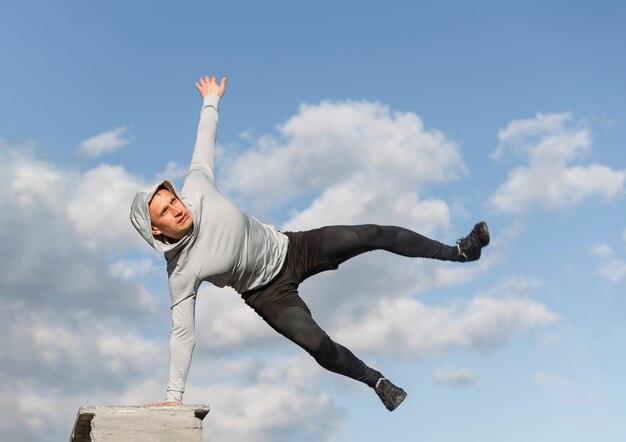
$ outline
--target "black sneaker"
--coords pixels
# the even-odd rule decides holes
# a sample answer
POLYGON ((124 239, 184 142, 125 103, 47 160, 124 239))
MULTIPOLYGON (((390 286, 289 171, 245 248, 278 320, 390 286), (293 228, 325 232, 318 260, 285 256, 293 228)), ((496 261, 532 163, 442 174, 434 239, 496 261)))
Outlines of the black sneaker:
POLYGON ((403 389, 396 386, 386 378, 380 378, 377 383, 375 387, 375 391, 385 406, 389 411, 395 410, 402 402, 406 398, 407 394, 403 389))
POLYGON ((475 225, 473 229, 468 236, 457 240, 457 244, 458 252, 464 262, 471 261, 475 261, 479 259, 481 255, 481 248, 489 244, 490 240, 490 235, 487 223, 483 221, 475 225))

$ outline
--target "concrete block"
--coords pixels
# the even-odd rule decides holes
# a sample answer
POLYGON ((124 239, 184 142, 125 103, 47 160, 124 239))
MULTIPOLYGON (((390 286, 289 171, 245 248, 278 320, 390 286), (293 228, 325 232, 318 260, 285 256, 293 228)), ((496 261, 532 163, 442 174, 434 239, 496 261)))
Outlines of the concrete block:
POLYGON ((209 405, 184 405, 182 406, 152 407, 140 406, 86 406, 79 409, 70 440, 70 442, 202 442, 202 421, 209 411, 209 405))

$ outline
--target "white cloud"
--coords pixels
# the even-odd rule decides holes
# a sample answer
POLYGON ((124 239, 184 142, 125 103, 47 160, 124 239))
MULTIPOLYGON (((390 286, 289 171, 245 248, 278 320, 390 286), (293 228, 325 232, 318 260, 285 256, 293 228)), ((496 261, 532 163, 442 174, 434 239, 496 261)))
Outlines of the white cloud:
POLYGON ((145 339, 124 327, 116 320, 104 319, 99 316, 67 314, 62 317, 41 311, 24 309, 18 306, 4 306, 0 308, 0 327, 4 357, 12 362, 3 366, 3 376, 8 379, 19 379, 35 386, 47 388, 51 382, 58 387, 73 391, 80 390, 93 390, 101 387, 119 389, 137 377, 151 371, 155 363, 165 363, 166 355, 165 347, 145 339), (73 373, 70 378, 66 373, 73 373))
POLYGON ((197 336, 196 345, 200 351, 204 350, 212 352, 237 352, 247 348, 251 348, 265 342, 276 341, 283 339, 272 329, 249 307, 245 304, 240 295, 231 289, 220 289, 209 284, 201 285, 196 302, 196 332, 197 336))
POLYGON ((109 273, 112 277, 121 279, 127 281, 145 276, 158 270, 157 266, 153 260, 149 258, 145 258, 135 261, 125 259, 119 260, 109 266, 109 273))
POLYGON ((112 153, 129 144, 130 140, 126 138, 128 130, 126 127, 119 127, 99 134, 85 140, 80 144, 79 149, 82 152, 94 157, 99 157, 103 155, 112 153))
POLYGON ((427 235, 441 229, 450 228, 450 211, 445 201, 434 199, 420 200, 417 194, 412 192, 396 193, 396 189, 382 182, 374 186, 373 179, 361 175, 352 177, 352 180, 341 183, 324 191, 309 207, 293 215, 282 228, 286 230, 301 230, 314 228, 322 225, 343 224, 357 224, 372 223, 388 225, 419 226, 414 228, 427 235))
POLYGON ((541 281, 535 278, 525 277, 509 277, 504 279, 494 287, 486 291, 486 295, 494 297, 500 296, 503 293, 511 296, 524 297, 532 296, 542 284, 541 281))
MULTIPOLYGON (((236 442, 253 440, 258 442, 325 441, 337 430, 344 414, 332 402, 329 395, 319 390, 317 378, 320 370, 308 355, 299 355, 295 357, 280 359, 273 359, 271 363, 261 369, 249 385, 239 385, 228 383, 215 384, 205 388, 195 388, 187 394, 191 402, 206 401, 208 397, 211 404, 211 412, 204 424, 205 440, 225 440, 236 442)), ((371 400, 378 401, 377 397, 372 393, 371 400)))
MULTIPOLYGON (((319 388, 318 371, 307 357, 300 356, 295 358, 275 359, 266 365, 252 364, 259 370, 250 382, 227 382, 204 385, 189 384, 185 399, 188 404, 209 404, 211 410, 203 423, 204 440, 222 440, 232 442, 254 441, 259 442, 289 442, 293 441, 314 442, 328 441, 338 429, 345 415, 332 401, 330 396, 319 388), (294 374, 281 379, 281 372, 294 374)), ((164 376, 139 378, 123 392, 98 391, 90 392, 73 392, 51 387, 42 393, 26 385, 12 385, 12 389, 0 388, 0 433, 4 440, 35 441, 63 440, 70 432, 79 406, 90 405, 131 404, 137 405, 152 401, 161 401, 164 390, 164 376)), ((380 402, 373 391, 370 400, 380 402)))
POLYGON ((351 310, 345 309, 338 323, 340 324, 333 333, 337 341, 345 343, 354 350, 409 356, 416 356, 453 347, 480 349, 498 345, 508 338, 511 334, 556 321, 559 317, 543 305, 530 299, 518 298, 497 299, 486 297, 476 297, 462 310, 457 304, 447 307, 429 306, 412 299, 401 299, 383 300, 372 306, 351 310))
MULTIPOLYGON (((106 257, 87 249, 65 215, 40 204, 26 207, 15 204, 12 211, 0 211, 0 222, 4 228, 0 232, 0 247, 4 250, 11 250, 11 254, 0 254, 0 295, 8 301, 24 303, 62 312, 85 311, 99 312, 103 314, 147 314, 155 311, 155 301, 145 289, 135 283, 113 279, 108 272, 109 265, 106 257)), ((4 179, 0 173, 0 183, 4 179)))
POLYGON ((528 165, 517 167, 510 172, 505 183, 490 196, 487 205, 498 212, 518 213, 528 210, 538 205, 548 208, 560 208, 572 206, 592 197, 600 197, 606 200, 611 199, 623 192, 626 179, 626 170, 615 170, 603 165, 591 164, 583 166, 574 164, 584 158, 590 151, 592 143, 590 130, 579 122, 574 121, 573 116, 567 112, 560 114, 538 114, 535 118, 513 121, 504 129, 499 132, 500 144, 493 154, 493 158, 501 158, 508 150, 528 160, 528 165))
POLYGON ((431 199, 421 203, 418 193, 419 187, 426 183, 449 181, 463 176, 467 171, 455 144, 438 131, 426 129, 417 114, 393 112, 386 106, 378 103, 349 101, 337 102, 326 101, 316 105, 302 105, 296 115, 277 127, 278 136, 268 135, 259 137, 253 148, 231 162, 226 174, 226 187, 262 208, 275 207, 298 196, 316 196, 316 202, 293 218, 290 226, 300 226, 328 221, 319 219, 324 214, 351 220, 358 219, 360 223, 381 219, 390 219, 401 223, 418 212, 430 222, 448 223, 448 208, 443 201, 431 199), (422 214, 425 209, 433 209, 435 213, 428 216, 422 214))
POLYGON ((466 368, 458 368, 447 366, 435 369, 434 374, 435 380, 440 383, 454 387, 464 387, 474 383, 474 378, 470 370, 466 368))
POLYGON ((605 244, 598 244, 591 248, 591 254, 599 258, 598 268, 598 272, 601 277, 614 283, 617 283, 623 280, 626 280, 626 262, 615 256, 615 253, 609 245, 605 244))
POLYGON ((142 179, 127 172, 123 167, 102 164, 83 173, 60 169, 55 165, 39 160, 31 154, 12 149, 0 151, 4 163, 0 171, 0 181, 5 189, 10 189, 9 197, 13 198, 25 213, 46 212, 74 227, 84 244, 94 249, 104 249, 123 251, 132 248, 145 248, 143 241, 130 224, 129 217, 130 205, 135 192, 146 185, 142 179))
POLYGON ((65 391, 52 385, 43 392, 34 390, 31 386, 19 384, 12 384, 10 389, 6 388, 0 388, 0 434, 4 440, 30 442, 67 440, 79 407, 88 404, 108 404, 113 403, 114 395, 103 392, 78 393, 65 391))
POLYGON ((70 391, 60 387, 51 382, 44 391, 39 390, 28 384, 21 382, 7 386, 0 386, 0 434, 4 440, 11 441, 35 442, 67 440, 73 426, 79 408, 88 405, 137 405, 145 403, 145 399, 150 396, 149 391, 157 388, 163 390, 163 379, 145 378, 136 379, 123 393, 106 388, 92 391, 70 391))
POLYGON ((102 164, 76 177, 71 188, 66 189, 66 199, 64 206, 70 221, 83 238, 87 246, 95 249, 99 248, 119 250, 124 250, 140 244, 144 247, 143 241, 129 222, 130 205, 136 191, 143 187, 143 180, 129 173, 123 167, 102 164))
MULTIPOLYGON (((561 113, 545 114, 539 113, 533 118, 512 121, 503 129, 499 130, 498 137, 500 144, 491 155, 493 159, 498 159, 502 158, 506 151, 512 151, 520 155, 527 153, 529 149, 528 140, 536 140, 554 133, 562 133, 565 124, 572 119, 571 113, 561 113)), ((587 140, 580 145, 575 147, 586 149, 589 144, 587 140)), ((588 138, 589 133, 586 130, 580 133, 584 139, 588 138)))
MULTIPOLYGON (((336 431, 346 413, 335 405, 320 383, 320 375, 323 371, 310 356, 303 354, 287 357, 283 357, 272 354, 263 360, 253 358, 223 359, 212 357, 195 356, 184 399, 186 404, 209 404, 211 411, 202 424, 205 440, 224 440, 235 442, 252 440, 256 441, 289 442, 294 440, 303 441, 326 441, 336 431)), ((127 404, 161 401, 164 393, 163 376, 154 376, 137 383, 116 398, 115 403, 127 404)), ((379 402, 378 397, 362 384, 362 389, 368 392, 375 403, 379 402)))
POLYGON ((611 259, 600 264, 599 271, 600 275, 606 279, 612 282, 616 283, 626 279, 626 262, 619 259, 611 259))
POLYGON ((212 386, 206 393, 215 398, 211 419, 204 426, 207 436, 211 440, 227 440, 235 442, 243 441, 272 442, 300 440, 313 442, 326 440, 337 430, 340 414, 334 408, 329 396, 322 393, 314 394, 296 389, 286 384, 274 384, 270 385, 257 384, 242 388, 227 385, 212 386))
POLYGON ((9 182, 7 187, 20 205, 25 206, 30 206, 37 203, 45 205, 50 209, 55 210, 59 210, 59 193, 63 193, 66 182, 66 178, 62 172, 53 165, 45 162, 36 160, 28 155, 22 155, 14 151, 7 151, 4 161, 6 161, 10 167, 2 171, 2 177, 4 182, 9 182), (12 170, 12 180, 8 180, 12 170))
MULTIPOLYGON (((311 309, 314 317, 322 327, 331 332, 331 324, 346 322, 346 313, 357 315, 345 323, 359 323, 358 316, 365 311, 376 312, 382 303, 381 299, 391 302, 404 302, 403 297, 435 287, 450 287, 470 280, 475 272, 483 272, 492 265, 486 260, 471 268, 462 264, 456 269, 421 260, 398 257, 381 252, 360 257, 342 265, 341 270, 320 275, 305 282, 300 288, 300 294, 311 309)), ((240 296, 231 289, 221 289, 208 285, 202 285, 199 292, 196 307, 197 351, 213 354, 231 354, 265 345, 273 345, 285 350, 298 352, 302 351, 277 333, 244 303, 240 296)), ((403 331, 410 335, 415 318, 409 318, 404 326, 403 331)), ((459 319, 452 314, 456 307, 451 307, 447 319, 451 325, 459 319)), ((425 309, 424 315, 439 309, 416 303, 425 309)), ((516 296, 515 290, 504 287, 497 295, 504 292, 516 296)), ((356 334, 367 324, 357 325, 356 334)), ((415 305, 413 300, 409 300, 409 306, 415 305)), ((384 320, 396 320, 386 316, 384 320)))
POLYGON ((609 245, 605 244, 598 244, 594 246, 593 246, 591 250, 591 253, 595 256, 602 258, 608 258, 613 257, 614 253, 612 249, 609 245))
MULTIPOLYGON (((76 184, 92 184, 99 179, 126 177, 126 183, 133 180, 121 169, 100 166, 83 174, 37 159, 32 150, 1 144, 0 152, 0 187, 6 190, 5 201, 12 209, 0 211, 0 249, 12 252, 0 254, 0 346, 3 350, 2 377, 11 388, 0 387, 0 402, 12 404, 0 420, 0 438, 8 440, 58 440, 57 435, 66 437, 77 409, 91 397, 112 398, 129 384, 153 372, 156 366, 167 365, 167 346, 144 337, 140 330, 160 317, 155 298, 137 282, 111 277, 108 252, 133 248, 119 243, 107 247, 95 233, 91 240, 100 241, 100 248, 89 247, 89 226, 80 232, 68 210, 82 191, 76 184), (98 396, 99 389, 110 393, 98 396)), ((122 210, 127 224, 129 200, 110 204, 107 200, 113 193, 119 197, 125 190, 94 192, 93 198, 117 211, 122 210)))
POLYGON ((539 370, 534 373, 533 378, 534 383, 548 394, 554 398, 570 405, 575 404, 582 404, 586 406, 591 406, 603 399, 599 397, 597 388, 591 388, 583 382, 579 380, 571 380, 564 374, 546 370, 539 370))
POLYGON ((175 162, 171 161, 168 162, 164 171, 157 174, 154 181, 160 181, 167 180, 173 183, 177 180, 185 177, 188 171, 188 167, 183 166, 175 162))

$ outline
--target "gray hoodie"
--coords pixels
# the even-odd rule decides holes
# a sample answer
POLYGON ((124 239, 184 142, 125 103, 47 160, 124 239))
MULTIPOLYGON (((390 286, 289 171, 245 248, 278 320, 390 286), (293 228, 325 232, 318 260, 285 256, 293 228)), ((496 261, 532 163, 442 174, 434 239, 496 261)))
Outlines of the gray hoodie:
POLYGON ((230 286, 240 293, 265 285, 273 279, 281 269, 287 250, 288 238, 273 227, 262 223, 240 210, 217 189, 214 179, 214 163, 219 99, 215 94, 204 97, 195 147, 190 167, 179 195, 169 181, 161 182, 137 193, 131 207, 131 222, 146 241, 157 251, 165 254, 172 307, 172 330, 170 340, 170 359, 169 380, 167 386, 167 401, 181 401, 195 343, 195 301, 198 288, 202 281, 208 281, 219 287, 230 286), (193 222, 193 229, 178 242, 171 242, 164 236, 154 237, 152 233, 148 205, 161 183, 180 199, 189 212, 193 222))

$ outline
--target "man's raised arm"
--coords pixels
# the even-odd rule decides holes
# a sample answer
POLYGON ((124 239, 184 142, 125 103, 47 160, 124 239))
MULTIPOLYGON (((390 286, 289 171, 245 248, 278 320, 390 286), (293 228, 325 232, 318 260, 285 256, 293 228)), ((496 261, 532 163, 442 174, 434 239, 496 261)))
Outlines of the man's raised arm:
POLYGON ((196 140, 190 168, 197 166, 207 168, 211 177, 214 177, 214 168, 215 146, 218 116, 218 108, 219 102, 225 91, 227 78, 223 77, 218 85, 215 77, 211 77, 205 76, 196 83, 196 87, 202 97, 203 102, 196 140))

